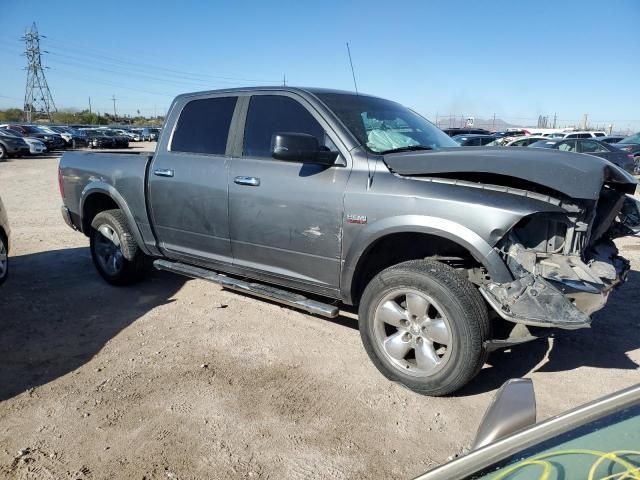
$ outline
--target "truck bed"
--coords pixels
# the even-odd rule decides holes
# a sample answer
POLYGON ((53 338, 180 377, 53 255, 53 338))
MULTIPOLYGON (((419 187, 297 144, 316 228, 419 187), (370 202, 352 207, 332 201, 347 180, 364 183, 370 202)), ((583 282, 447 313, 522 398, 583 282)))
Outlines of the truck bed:
POLYGON ((74 227, 87 233, 87 226, 82 224, 83 211, 91 201, 97 201, 99 195, 109 195, 137 227, 140 238, 144 245, 155 245, 155 240, 152 233, 145 200, 146 185, 148 170, 153 154, 149 152, 133 152, 116 151, 112 152, 64 152, 59 165, 59 177, 66 207, 74 227))

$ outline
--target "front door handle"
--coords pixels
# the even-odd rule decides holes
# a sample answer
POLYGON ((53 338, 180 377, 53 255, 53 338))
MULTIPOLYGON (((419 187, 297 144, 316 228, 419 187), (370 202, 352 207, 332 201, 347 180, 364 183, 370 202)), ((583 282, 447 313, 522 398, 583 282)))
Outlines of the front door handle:
POLYGON ((174 171, 171 169, 155 169, 154 171, 154 175, 158 176, 169 177, 173 177, 174 175, 174 171))
POLYGON ((260 184, 260 179, 256 177, 240 176, 236 176, 233 182, 239 185, 254 186, 259 186, 260 184))

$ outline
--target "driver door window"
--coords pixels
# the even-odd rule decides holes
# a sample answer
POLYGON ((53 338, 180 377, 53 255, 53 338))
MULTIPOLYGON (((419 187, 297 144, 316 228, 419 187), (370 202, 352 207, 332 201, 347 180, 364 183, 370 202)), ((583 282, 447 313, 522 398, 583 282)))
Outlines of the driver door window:
POLYGON ((607 152, 607 150, 596 142, 594 141, 584 140, 579 142, 578 149, 580 153, 598 153, 607 152))
POLYGON ((561 144, 558 148, 559 150, 564 151, 570 152, 574 152, 576 151, 575 140, 567 142, 561 144))
POLYGON ((300 103, 289 97, 284 96, 258 95, 251 98, 246 119, 243 149, 243 157, 271 158, 272 152, 272 138, 275 133, 282 132, 293 132, 310 134, 317 138, 319 144, 333 150, 337 149, 328 137, 322 127, 300 103))

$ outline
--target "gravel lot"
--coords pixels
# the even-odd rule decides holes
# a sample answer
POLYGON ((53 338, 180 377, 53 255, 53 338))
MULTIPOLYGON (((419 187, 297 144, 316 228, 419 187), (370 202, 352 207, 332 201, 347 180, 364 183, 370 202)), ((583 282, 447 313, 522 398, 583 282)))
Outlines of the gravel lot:
POLYGON ((535 381, 540 419, 637 382, 640 359, 640 241, 626 239, 619 244, 634 266, 629 281, 613 295, 607 308, 596 315, 593 328, 560 335, 493 355, 476 380, 462 392, 449 398, 424 398, 385 380, 373 367, 362 348, 354 317, 348 314, 331 321, 224 290, 205 282, 156 273, 146 282, 130 288, 113 288, 101 280, 91 264, 87 238, 67 228, 59 213, 60 200, 57 183, 57 157, 14 159, 0 165, 0 193, 8 210, 13 230, 10 279, 0 292, 0 477, 14 479, 102 478, 159 479, 220 478, 230 479, 411 478, 468 446, 495 389, 508 378, 527 375, 535 381))

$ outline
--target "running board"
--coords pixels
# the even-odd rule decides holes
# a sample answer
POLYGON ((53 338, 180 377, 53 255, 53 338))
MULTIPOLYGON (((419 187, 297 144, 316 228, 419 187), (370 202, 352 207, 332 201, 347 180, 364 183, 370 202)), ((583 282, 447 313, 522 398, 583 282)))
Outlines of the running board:
POLYGON ((339 313, 338 307, 309 299, 301 295, 267 285, 233 278, 210 270, 182 263, 159 259, 153 262, 155 269, 167 271, 198 279, 202 279, 219 284, 225 288, 267 299, 315 314, 331 318, 337 317, 339 313))

